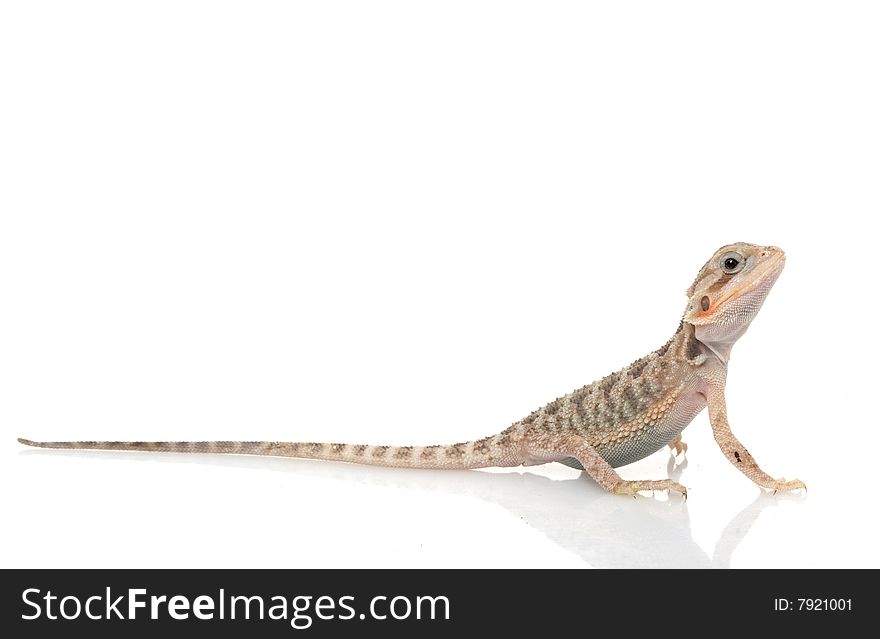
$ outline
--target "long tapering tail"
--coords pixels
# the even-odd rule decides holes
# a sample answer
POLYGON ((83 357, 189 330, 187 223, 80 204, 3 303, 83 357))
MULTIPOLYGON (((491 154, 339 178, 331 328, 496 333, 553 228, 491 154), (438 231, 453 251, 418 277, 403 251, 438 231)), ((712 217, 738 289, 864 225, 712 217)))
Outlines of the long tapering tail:
POLYGON ((383 446, 325 443, 254 441, 72 441, 40 442, 19 438, 21 444, 40 448, 189 453, 255 455, 313 459, 395 467, 433 469, 466 469, 496 466, 516 466, 523 462, 518 452, 517 433, 514 426, 498 434, 478 440, 449 445, 417 446, 383 446))

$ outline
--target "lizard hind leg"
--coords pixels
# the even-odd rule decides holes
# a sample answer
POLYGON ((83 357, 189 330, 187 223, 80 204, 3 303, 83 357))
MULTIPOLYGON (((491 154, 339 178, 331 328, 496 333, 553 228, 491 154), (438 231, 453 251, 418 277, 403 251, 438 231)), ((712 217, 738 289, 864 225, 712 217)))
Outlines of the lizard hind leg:
POLYGON ((527 435, 523 443, 527 454, 538 457, 561 456, 577 460, 585 472, 605 490, 614 494, 634 495, 642 491, 676 491, 687 497, 686 487, 670 479, 654 480, 624 480, 593 446, 591 446, 582 436, 570 434, 531 436, 527 435))

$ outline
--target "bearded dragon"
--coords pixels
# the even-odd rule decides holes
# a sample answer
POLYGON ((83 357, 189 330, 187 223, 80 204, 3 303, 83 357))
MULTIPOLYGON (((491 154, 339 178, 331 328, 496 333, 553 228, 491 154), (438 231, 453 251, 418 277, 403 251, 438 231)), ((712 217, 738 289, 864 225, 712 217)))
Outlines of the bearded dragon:
POLYGON ((83 441, 37 442, 19 438, 20 443, 43 448, 234 454, 291 457, 422 469, 467 469, 524 466, 559 462, 584 471, 608 492, 632 495, 640 491, 671 490, 687 495, 686 488, 673 480, 623 480, 614 469, 640 460, 668 445, 677 456, 688 449, 681 439, 681 431, 707 406, 713 435, 727 459, 758 486, 773 491, 807 488, 800 480, 774 479, 760 468, 752 455, 735 437, 729 425, 725 400, 725 384, 732 345, 745 333, 783 269, 786 255, 779 247, 737 243, 721 247, 702 268, 687 292, 688 302, 676 332, 663 346, 620 370, 553 401, 495 435, 451 445, 403 446, 263 441, 83 441))

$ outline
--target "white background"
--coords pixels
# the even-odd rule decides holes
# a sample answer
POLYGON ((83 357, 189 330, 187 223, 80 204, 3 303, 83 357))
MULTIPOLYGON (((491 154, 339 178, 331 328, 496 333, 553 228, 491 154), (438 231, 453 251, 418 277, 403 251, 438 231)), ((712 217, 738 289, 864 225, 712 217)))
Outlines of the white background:
MULTIPOLYGON (((744 2, 199 2, 4 3, 0 16, 0 385, 1 566, 246 567, 449 566, 880 566, 876 541, 878 248, 872 220, 880 211, 880 18, 876 3, 744 2), (780 245, 789 265, 731 361, 728 400, 733 428, 770 474, 805 480, 808 495, 764 496, 721 457, 703 413, 687 430, 688 467, 672 471, 690 489, 690 499, 608 496, 580 474, 558 465, 496 472, 390 470, 299 460, 26 450, 14 439, 253 439, 415 444, 448 443, 495 433, 545 403, 662 345, 678 324, 689 283, 712 251, 733 240, 780 245)), ((628 478, 665 478, 670 454, 664 451, 621 471, 628 478)))

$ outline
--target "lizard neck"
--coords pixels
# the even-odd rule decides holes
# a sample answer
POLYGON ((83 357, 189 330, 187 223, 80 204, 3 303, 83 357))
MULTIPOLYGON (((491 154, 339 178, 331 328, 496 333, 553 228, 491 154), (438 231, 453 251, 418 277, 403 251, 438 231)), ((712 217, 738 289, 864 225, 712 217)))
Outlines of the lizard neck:
POLYGON ((666 344, 656 353, 668 361, 683 362, 692 367, 700 367, 706 364, 713 366, 720 366, 726 368, 733 342, 723 342, 716 340, 701 339, 700 327, 683 321, 675 333, 666 344))
POLYGON ((723 364, 726 366, 730 358, 731 351, 734 344, 744 331, 733 334, 724 339, 720 339, 716 336, 709 337, 706 326, 692 326, 694 337, 698 341, 723 364))

